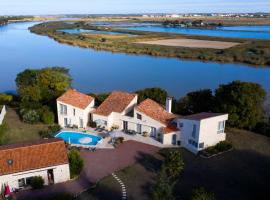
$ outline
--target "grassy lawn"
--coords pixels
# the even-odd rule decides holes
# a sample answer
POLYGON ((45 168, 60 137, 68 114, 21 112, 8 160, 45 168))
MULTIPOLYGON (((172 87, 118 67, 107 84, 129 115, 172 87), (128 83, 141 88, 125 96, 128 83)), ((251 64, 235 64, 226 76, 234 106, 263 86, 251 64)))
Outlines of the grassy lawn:
MULTIPOLYGON (((191 193, 194 188, 202 186, 214 193, 218 200, 260 199, 261 200, 269 198, 268 184, 270 179, 270 139, 264 136, 256 134, 251 132, 234 129, 227 130, 227 140, 233 143, 234 150, 213 158, 208 159, 204 159, 194 155, 184 149, 179 149, 183 157, 185 164, 184 169, 175 187, 175 195, 176 199, 186 200, 190 199, 191 193)), ((125 183, 127 189, 128 199, 149 199, 152 187, 157 177, 157 172, 160 165, 160 155, 153 156, 140 161, 133 165, 116 173, 121 180, 125 183)), ((113 177, 109 176, 100 181, 96 188, 82 194, 80 200, 93 199, 116 199, 120 199, 120 187, 113 177)))
POLYGON ((43 124, 35 124, 33 125, 22 122, 18 114, 17 115, 17 110, 12 108, 8 108, 7 111, 4 121, 8 126, 8 131, 5 132, 3 136, 3 143, 6 144, 21 142, 37 140, 37 139, 41 139, 39 135, 39 131, 48 129, 47 128, 47 126, 43 124))

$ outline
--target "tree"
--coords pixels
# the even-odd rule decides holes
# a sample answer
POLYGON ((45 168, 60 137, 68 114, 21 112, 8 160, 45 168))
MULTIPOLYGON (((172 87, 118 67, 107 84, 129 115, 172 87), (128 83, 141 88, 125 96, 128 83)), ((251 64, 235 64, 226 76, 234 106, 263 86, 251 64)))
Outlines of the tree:
POLYGON ((184 164, 183 160, 179 151, 175 150, 173 150, 169 152, 169 153, 166 157, 164 163, 165 170, 167 174, 168 178, 175 179, 179 176, 182 170, 183 170, 184 164))
POLYGON ((18 74, 16 80, 17 89, 20 96, 22 102, 38 102, 42 104, 47 103, 53 101, 71 86, 71 82, 72 80, 69 74, 69 70, 65 68, 59 67, 49 67, 45 68, 36 70, 36 69, 32 70, 28 69, 18 74))
POLYGON ((11 95, 6 94, 2 93, 0 93, 0 105, 4 105, 8 104, 13 100, 13 96, 11 95))
POLYGON ((55 119, 55 117, 53 112, 49 110, 45 110, 42 114, 41 118, 42 122, 44 122, 46 124, 53 124, 55 119))
POLYGON ((162 167, 159 176, 159 178, 156 184, 153 189, 151 199, 154 200, 173 200, 175 199, 173 195, 173 190, 174 184, 170 183, 170 182, 167 176, 166 171, 164 167, 162 167))
POLYGON ((206 191, 203 187, 199 187, 201 188, 198 188, 194 190, 193 191, 192 195, 191 200, 214 200, 216 199, 214 194, 206 191))
POLYGON ((149 98, 159 103, 164 105, 166 101, 166 98, 168 95, 167 91, 164 90, 160 88, 145 88, 147 89, 136 91, 136 92, 138 95, 138 101, 139 103, 148 98, 149 98))
POLYGON ((203 89, 205 90, 200 90, 188 93, 186 96, 180 99, 177 105, 177 113, 184 115, 197 113, 202 112, 206 112, 213 111, 214 100, 214 96, 212 95, 212 91, 209 89, 203 89))
POLYGON ((226 85, 222 85, 217 89, 215 94, 216 104, 216 112, 221 112, 229 114, 229 118, 228 123, 230 126, 242 128, 246 128, 250 129, 256 126, 256 124, 262 120, 264 112, 263 107, 264 102, 266 97, 266 93, 262 87, 258 84, 249 82, 234 81, 226 85))
POLYGON ((103 101, 112 93, 103 93, 97 94, 91 93, 87 95, 91 96, 95 98, 95 105, 98 106, 103 103, 103 101))
POLYGON ((81 170, 83 169, 84 163, 83 159, 81 158, 80 153, 78 150, 72 149, 69 153, 68 155, 70 167, 70 171, 71 175, 72 178, 80 174, 81 170))

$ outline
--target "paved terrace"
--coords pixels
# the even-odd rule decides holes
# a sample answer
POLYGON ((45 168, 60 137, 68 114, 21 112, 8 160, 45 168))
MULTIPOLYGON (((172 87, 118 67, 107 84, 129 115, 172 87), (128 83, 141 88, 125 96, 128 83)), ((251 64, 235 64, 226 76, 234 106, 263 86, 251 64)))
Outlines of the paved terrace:
POLYGON ((90 187, 97 181, 101 179, 106 176, 110 175, 112 172, 120 170, 144 158, 145 156, 155 154, 159 149, 158 147, 145 144, 133 141, 127 141, 115 149, 99 149, 95 152, 91 152, 87 150, 82 150, 81 154, 85 161, 85 166, 79 178, 75 180, 64 183, 57 184, 46 187, 40 190, 34 190, 23 191, 17 194, 17 200, 26 200, 32 197, 37 197, 41 196, 54 194, 59 193, 67 193, 78 194, 86 190, 90 187))

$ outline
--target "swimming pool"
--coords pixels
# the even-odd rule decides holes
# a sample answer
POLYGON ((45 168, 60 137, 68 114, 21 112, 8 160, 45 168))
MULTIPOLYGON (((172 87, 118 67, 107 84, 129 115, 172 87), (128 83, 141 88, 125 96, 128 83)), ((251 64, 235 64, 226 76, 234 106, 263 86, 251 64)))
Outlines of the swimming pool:
POLYGON ((80 132, 64 131, 59 133, 54 137, 59 138, 63 139, 66 142, 71 144, 72 145, 89 146, 94 146, 98 144, 102 139, 101 137, 93 135, 80 132))

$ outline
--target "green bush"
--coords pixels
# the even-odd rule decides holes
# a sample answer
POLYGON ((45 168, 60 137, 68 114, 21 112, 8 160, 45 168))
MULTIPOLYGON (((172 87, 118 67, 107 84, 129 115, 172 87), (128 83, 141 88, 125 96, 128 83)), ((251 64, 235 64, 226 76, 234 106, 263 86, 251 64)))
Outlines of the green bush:
POLYGON ((5 133, 6 133, 8 129, 8 125, 4 122, 1 126, 0 124, 0 145, 4 143, 3 141, 3 137, 5 133))
POLYGON ((13 96, 11 95, 6 94, 2 93, 0 93, 0 105, 3 104, 1 105, 6 105, 11 103, 13 99, 13 96))
POLYGON ((49 127, 48 128, 47 130, 43 130, 39 132, 39 135, 43 138, 53 138, 55 134, 61 130, 61 127, 58 125, 54 125, 49 127))
POLYGON ((74 149, 72 149, 69 153, 68 155, 70 167, 71 178, 75 178, 73 177, 78 176, 83 168, 84 164, 84 162, 80 155, 80 152, 78 150, 74 149))
POLYGON ((55 120, 55 117, 53 112, 48 110, 44 112, 43 113, 41 117, 42 122, 44 122, 46 124, 53 124, 55 120))
POLYGON ((23 109, 19 112, 21 112, 21 115, 24 122, 29 123, 31 124, 36 123, 40 121, 40 117, 37 111, 35 110, 27 110, 23 109))
POLYGON ((210 147, 209 147, 203 151, 208 155, 212 155, 222 152, 226 151, 232 148, 232 144, 226 141, 222 141, 220 142, 214 146, 210 147))
POLYGON ((124 142, 124 138, 122 137, 117 137, 116 139, 115 137, 114 144, 113 143, 114 147, 116 147, 123 143, 124 142))
POLYGON ((214 200, 216 199, 214 194, 207 191, 202 187, 199 188, 195 189, 194 188, 192 195, 191 200, 214 200))
POLYGON ((44 181, 42 177, 40 176, 36 176, 32 178, 30 182, 30 186, 34 189, 41 189, 44 185, 44 181))

